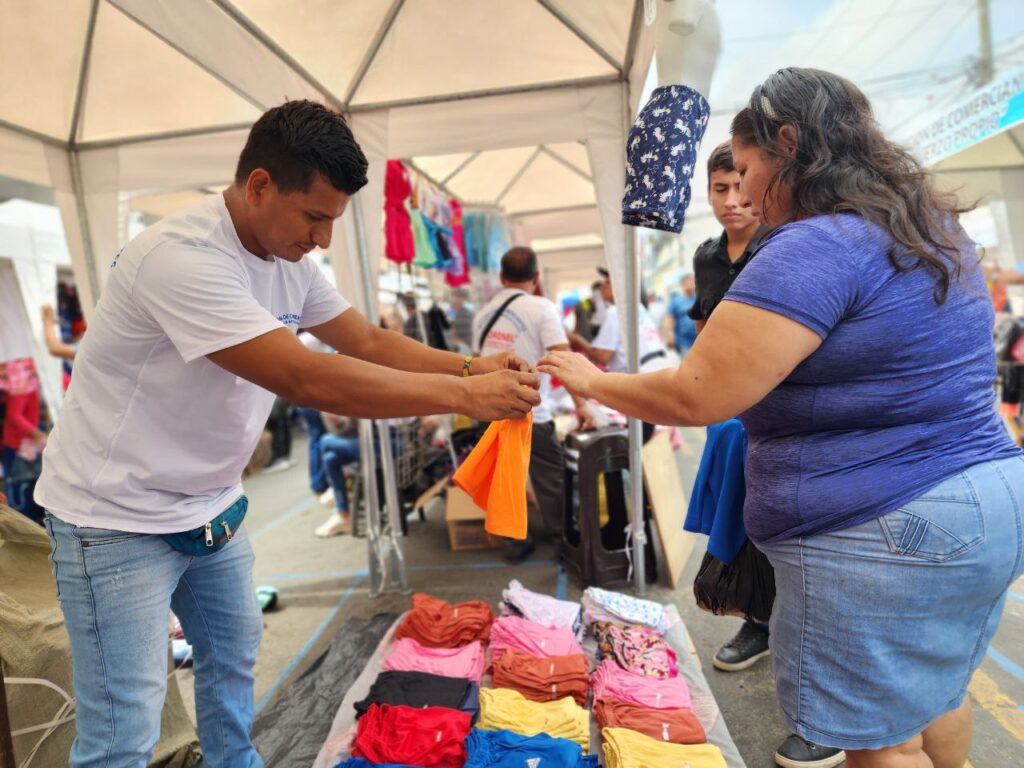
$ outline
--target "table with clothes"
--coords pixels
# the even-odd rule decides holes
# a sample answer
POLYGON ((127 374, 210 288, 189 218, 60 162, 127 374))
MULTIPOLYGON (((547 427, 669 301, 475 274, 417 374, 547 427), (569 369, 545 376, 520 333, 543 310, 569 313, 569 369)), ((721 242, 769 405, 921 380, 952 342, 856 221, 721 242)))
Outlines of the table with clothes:
POLYGON ((474 600, 455 605, 426 594, 413 594, 410 609, 396 622, 340 705, 329 735, 313 768, 370 768, 374 766, 414 766, 440 768, 517 766, 641 768, 646 767, 732 768, 743 765, 688 642, 676 609, 598 588, 586 589, 581 604, 532 592, 514 579, 504 591, 496 615, 488 604, 474 600))

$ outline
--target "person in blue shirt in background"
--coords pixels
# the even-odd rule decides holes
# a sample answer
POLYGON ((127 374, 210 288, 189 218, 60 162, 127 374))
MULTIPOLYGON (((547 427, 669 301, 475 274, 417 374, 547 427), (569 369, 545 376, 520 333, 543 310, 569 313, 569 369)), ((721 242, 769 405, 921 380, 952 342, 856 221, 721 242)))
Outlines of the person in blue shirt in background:
POLYGON ((683 276, 680 285, 682 292, 673 292, 670 298, 668 308, 668 315, 672 318, 673 328, 673 342, 675 350, 681 355, 685 354, 696 340, 697 332, 696 322, 689 314, 696 301, 696 283, 693 275, 688 273, 683 276))

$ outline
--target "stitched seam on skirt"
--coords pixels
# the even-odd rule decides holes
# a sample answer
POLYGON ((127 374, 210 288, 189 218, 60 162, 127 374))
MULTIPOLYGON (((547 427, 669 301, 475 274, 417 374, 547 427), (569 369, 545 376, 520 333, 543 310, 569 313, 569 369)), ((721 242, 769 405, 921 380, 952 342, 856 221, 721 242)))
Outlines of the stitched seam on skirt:
POLYGON ((1004 588, 1004 592, 1008 590, 1016 580, 1016 575, 1020 572, 1024 555, 1024 535, 1022 535, 1022 523, 1020 501, 1013 492, 1012 488, 1001 470, 993 464, 993 469, 997 473, 1007 489, 1007 491, 1014 503, 1016 514, 1016 523, 1018 539, 1017 556, 1010 576, 1004 588))
MULTIPOLYGON (((969 684, 971 672, 980 664, 978 659, 982 651, 982 641, 989 621, 996 606, 1002 597, 1002 593, 990 604, 977 638, 974 649, 969 659, 965 677, 968 679, 962 688, 969 684)), ((1000 478, 1018 511, 1017 519, 1018 541, 1020 541, 1020 527, 1019 504, 1013 493, 1012 489, 1001 471, 993 465, 993 469, 1000 478)), ((1011 576, 1002 590, 1003 594, 1014 581, 1013 575, 1019 567, 1021 554, 1021 548, 1019 544, 1015 566, 1011 571, 1011 576)), ((964 473, 965 478, 974 493, 973 485, 964 473)))
POLYGON ((804 538, 800 537, 798 542, 800 558, 800 569, 802 585, 801 594, 802 603, 801 610, 801 635, 797 671, 797 705, 796 722, 803 724, 802 718, 804 691, 803 676, 804 652, 806 640, 807 605, 807 584, 804 557, 804 538))
POLYGON ((108 677, 96 613, 96 600, 91 578, 87 568, 83 543, 79 538, 69 531, 68 532, 75 544, 81 563, 82 572, 86 577, 92 611, 92 628, 95 638, 96 647, 99 652, 99 661, 104 682, 103 691, 107 700, 110 726, 109 741, 107 745, 106 754, 104 762, 109 763, 115 739, 114 706, 107 683, 108 677))

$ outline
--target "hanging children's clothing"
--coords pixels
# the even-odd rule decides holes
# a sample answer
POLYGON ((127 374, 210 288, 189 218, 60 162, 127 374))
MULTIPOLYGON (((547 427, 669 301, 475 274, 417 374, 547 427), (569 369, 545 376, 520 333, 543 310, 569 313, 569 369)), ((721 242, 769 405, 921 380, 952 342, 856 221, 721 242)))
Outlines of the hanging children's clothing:
POLYGON ((622 205, 622 224, 680 233, 691 195, 690 184, 697 158, 698 149, 710 116, 710 107, 702 95, 688 86, 672 85, 655 89, 630 130, 627 141, 627 176, 622 205))
POLYGON ((405 166, 398 160, 388 160, 386 166, 384 193, 385 258, 399 264, 411 263, 415 255, 415 249, 411 222, 406 202, 413 190, 405 166))

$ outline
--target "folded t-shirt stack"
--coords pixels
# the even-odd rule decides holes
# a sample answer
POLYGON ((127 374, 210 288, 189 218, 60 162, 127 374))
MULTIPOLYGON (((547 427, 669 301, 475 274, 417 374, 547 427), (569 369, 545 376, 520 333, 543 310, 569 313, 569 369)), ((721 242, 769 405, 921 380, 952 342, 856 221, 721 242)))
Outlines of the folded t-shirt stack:
POLYGON ((581 608, 579 603, 562 600, 528 590, 517 580, 513 579, 503 593, 503 601, 500 606, 502 614, 521 617, 545 627, 560 627, 569 629, 578 635, 581 630, 581 608))
POLYGON ((466 739, 467 757, 465 768, 599 768, 597 755, 586 756, 578 743, 544 734, 524 736, 508 731, 490 731, 474 729, 466 739))
POLYGON ((478 641, 473 641, 461 647, 453 648, 436 648, 422 645, 410 636, 395 641, 390 652, 383 662, 382 669, 386 671, 416 671, 451 677, 467 678, 479 683, 484 671, 485 659, 483 644, 478 641))
POLYGON ((607 728, 602 731, 604 760, 605 768, 680 768, 685 765, 691 768, 727 768, 724 758, 719 748, 709 744, 693 745, 682 745, 656 740, 638 732, 623 728, 607 728))
POLYGON ((410 637, 416 640, 420 645, 437 648, 451 648, 458 647, 477 641, 487 642, 494 617, 490 606, 480 601, 469 601, 454 606, 441 599, 421 593, 415 593, 412 598, 412 607, 395 634, 398 639, 410 637))
POLYGON ((547 702, 536 702, 527 699, 517 691, 507 688, 481 689, 479 698, 480 718, 475 727, 486 730, 507 730, 525 736, 531 736, 543 733, 556 738, 567 739, 580 745, 584 752, 589 751, 590 739, 590 726, 589 713, 568 696, 559 700, 547 702))
POLYGON ((611 658, 624 668, 638 674, 657 678, 674 677, 678 674, 676 653, 668 645, 660 634, 649 628, 639 625, 623 625, 606 621, 599 621, 594 624, 593 631, 597 642, 599 659, 611 658))
POLYGON ((495 688, 510 688, 518 691, 527 698, 534 701, 551 701, 570 696, 581 706, 585 706, 588 696, 588 665, 585 655, 567 655, 537 658, 512 648, 505 651, 494 665, 492 680, 495 688))
POLYGON ((610 698, 638 706, 653 709, 691 709, 691 696, 686 682, 680 677, 658 679, 623 670, 615 661, 604 660, 593 673, 592 682, 595 700, 610 698))
POLYGON ((352 755, 377 764, 391 763, 429 768, 462 768, 466 758, 465 741, 470 729, 470 714, 452 709, 437 707, 417 708, 373 704, 359 720, 352 755))
POLYGON ((538 658, 567 655, 578 655, 584 652, 573 631, 563 627, 544 627, 535 622, 518 617, 507 616, 497 618, 491 627, 490 644, 492 662, 496 662, 507 649, 513 648, 538 658))
POLYGON ((596 700, 593 710, 600 728, 625 728, 642 733, 656 740, 679 744, 703 744, 706 740, 705 731, 691 710, 682 708, 656 710, 631 704, 610 698, 596 700))
POLYGON ((445 707, 456 710, 462 709, 473 687, 473 683, 468 679, 442 676, 421 672, 393 671, 385 671, 380 673, 371 687, 368 696, 354 705, 357 713, 357 717, 361 717, 373 704, 404 706, 417 708, 430 707, 445 707))
POLYGON ((629 596, 594 587, 585 589, 582 599, 584 618, 588 625, 600 621, 609 621, 621 624, 635 624, 645 626, 663 635, 668 629, 663 606, 658 603, 629 596))

